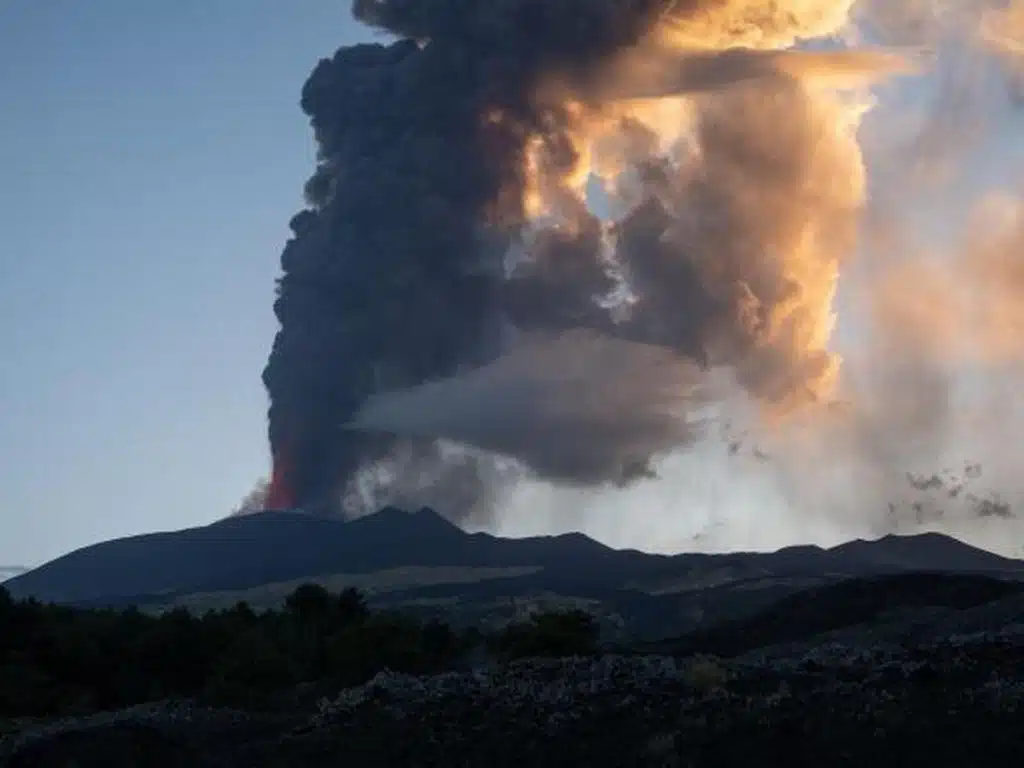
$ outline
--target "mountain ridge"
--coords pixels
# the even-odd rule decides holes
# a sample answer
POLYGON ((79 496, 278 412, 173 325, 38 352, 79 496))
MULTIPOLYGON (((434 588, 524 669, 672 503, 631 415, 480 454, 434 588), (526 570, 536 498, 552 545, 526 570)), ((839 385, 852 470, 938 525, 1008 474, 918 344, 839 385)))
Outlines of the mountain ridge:
POLYGON ((352 520, 276 511, 222 519, 205 526, 120 538, 83 547, 9 580, 5 585, 13 596, 75 604, 107 600, 118 602, 134 597, 250 589, 261 585, 320 577, 333 573, 364 574, 396 568, 496 568, 535 567, 539 571, 522 582, 543 589, 545 581, 562 589, 629 589, 629 584, 670 582, 691 576, 696 581, 735 581, 752 578, 846 575, 925 570, 1024 574, 1024 562, 981 550, 945 535, 888 536, 872 541, 860 539, 829 548, 801 544, 771 552, 649 554, 636 550, 614 549, 579 532, 512 539, 485 533, 467 533, 427 507, 411 513, 390 506, 373 514, 352 520))
POLYGON ((0 583, 3 583, 30 570, 28 567, 15 565, 0 565, 0 583))

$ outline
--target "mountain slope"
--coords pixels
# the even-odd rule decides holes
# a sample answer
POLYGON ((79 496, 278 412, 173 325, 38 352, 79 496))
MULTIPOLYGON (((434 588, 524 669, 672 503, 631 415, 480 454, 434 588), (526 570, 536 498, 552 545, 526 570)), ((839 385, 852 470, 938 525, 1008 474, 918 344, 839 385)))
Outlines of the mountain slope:
POLYGON ((4 566, 0 565, 0 583, 19 575, 23 574, 29 570, 28 568, 21 566, 4 566))
POLYGON ((630 550, 614 550, 580 534, 505 540, 488 534, 467 534, 429 508, 410 513, 390 508, 350 522, 295 512, 276 512, 229 518, 207 526, 114 540, 79 549, 5 583, 13 596, 68 603, 111 603, 152 602, 200 592, 227 592, 338 574, 351 576, 403 569, 491 569, 493 577, 473 583, 446 584, 436 580, 406 585, 407 598, 420 600, 478 596, 478 600, 520 596, 544 592, 595 598, 669 596, 740 585, 749 590, 791 582, 910 571, 1024 573, 1024 563, 999 556, 937 534, 852 542, 828 550, 812 546, 791 547, 771 553, 652 555, 630 550), (512 576, 501 578, 500 569, 518 569, 512 576))
POLYGON ((527 539, 507 542, 484 534, 468 535, 430 509, 412 513, 387 508, 376 514, 352 521, 282 511, 230 518, 202 527, 116 539, 80 549, 13 579, 6 585, 13 596, 72 603, 146 595, 176 594, 213 589, 245 589, 273 582, 308 578, 337 572, 364 573, 405 566, 446 566, 489 567, 544 564, 553 557, 579 559, 595 564, 615 551, 582 536, 570 546, 546 547, 542 541, 527 539))

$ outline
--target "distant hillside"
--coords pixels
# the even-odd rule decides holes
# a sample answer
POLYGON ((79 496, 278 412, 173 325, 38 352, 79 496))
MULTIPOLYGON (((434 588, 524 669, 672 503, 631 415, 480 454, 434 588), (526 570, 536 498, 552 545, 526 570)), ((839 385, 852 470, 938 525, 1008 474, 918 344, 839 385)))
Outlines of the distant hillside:
MULTIPOLYGON (((675 640, 655 644, 645 649, 682 655, 709 653, 721 656, 734 656, 757 649, 805 641, 837 631, 860 627, 878 641, 888 627, 898 627, 901 632, 916 631, 920 634, 923 626, 938 625, 940 617, 957 616, 957 611, 984 605, 998 606, 998 601, 1018 598, 1024 591, 1024 581, 995 579, 984 575, 953 573, 906 573, 853 579, 797 592, 775 602, 770 609, 742 619, 727 620, 705 629, 694 631, 675 640)), ((1019 598, 1014 604, 1020 606, 1019 598)))
POLYGON ((631 550, 614 550, 581 534, 513 539, 464 532, 429 508, 412 513, 390 508, 352 522, 284 511, 229 518, 204 527, 119 539, 83 548, 8 581, 6 586, 14 596, 81 605, 137 606, 152 609, 182 605, 199 611, 245 601, 256 607, 273 607, 301 581, 316 581, 335 589, 353 585, 367 593, 376 606, 449 615, 459 623, 502 622, 539 607, 584 607, 625 632, 653 637, 707 627, 721 621, 743 619, 796 592, 827 586, 849 578, 916 572, 977 573, 1012 579, 1024 578, 1024 564, 937 534, 854 541, 831 549, 805 545, 767 553, 651 555, 631 550))

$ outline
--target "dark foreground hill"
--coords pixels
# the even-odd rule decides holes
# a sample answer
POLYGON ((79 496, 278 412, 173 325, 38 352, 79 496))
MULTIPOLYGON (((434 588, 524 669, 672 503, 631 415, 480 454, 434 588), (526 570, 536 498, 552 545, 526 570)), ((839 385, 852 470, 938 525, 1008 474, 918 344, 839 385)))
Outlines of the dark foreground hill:
POLYGON ((802 545, 768 553, 654 555, 607 547, 581 534, 513 539, 464 532, 428 508, 412 514, 391 508, 350 522, 292 512, 278 512, 231 518, 203 527, 115 540, 80 549, 6 583, 11 595, 82 606, 141 607, 155 611, 181 605, 197 611, 229 607, 242 600, 256 608, 274 607, 302 581, 315 581, 335 589, 353 585, 368 594, 374 607, 440 616, 461 626, 500 624, 535 609, 582 608, 599 615, 606 627, 625 637, 663 637, 751 616, 781 598, 851 578, 926 571, 988 574, 1011 580, 1024 576, 1024 565, 936 533, 849 543, 830 549, 802 545))
POLYGON ((124 768, 142 765, 154 768, 316 768, 341 765, 416 768, 422 766, 586 766, 590 768, 633 766, 873 766, 929 765, 933 768, 1016 765, 1024 743, 1024 596, 1021 583, 974 575, 904 574, 845 582, 784 601, 719 635, 717 656, 690 653, 709 637, 684 636, 658 654, 621 652, 602 656, 528 660, 418 677, 382 671, 366 684, 334 691, 315 701, 300 696, 273 711, 214 708, 192 700, 160 701, 123 710, 55 720, 14 722, 0 738, 0 768, 124 768))

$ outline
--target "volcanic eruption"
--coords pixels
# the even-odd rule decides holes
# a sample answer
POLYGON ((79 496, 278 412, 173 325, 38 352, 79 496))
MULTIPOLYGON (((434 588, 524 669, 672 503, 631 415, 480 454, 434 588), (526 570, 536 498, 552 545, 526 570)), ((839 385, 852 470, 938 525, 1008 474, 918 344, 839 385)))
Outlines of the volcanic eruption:
POLYGON ((266 491, 264 506, 270 510, 276 510, 289 509, 296 506, 294 493, 289 471, 288 453, 284 450, 274 456, 270 481, 266 491))
POLYGON ((349 46, 320 61, 303 88, 301 102, 318 142, 318 165, 305 190, 308 207, 291 220, 274 310, 281 325, 262 377, 270 395, 269 434, 274 465, 268 505, 326 509, 359 503, 360 493, 380 503, 412 486, 459 496, 458 517, 488 502, 502 476, 494 457, 512 458, 538 477, 573 485, 625 484, 652 474, 652 459, 701 437, 708 410, 729 389, 743 393, 769 421, 834 398, 841 360, 831 347, 839 269, 854 255, 868 187, 856 130, 870 106, 864 86, 876 77, 915 71, 917 52, 800 45, 800 41, 831 36, 846 26, 855 0, 354 0, 354 18, 394 38, 390 43, 349 46))

